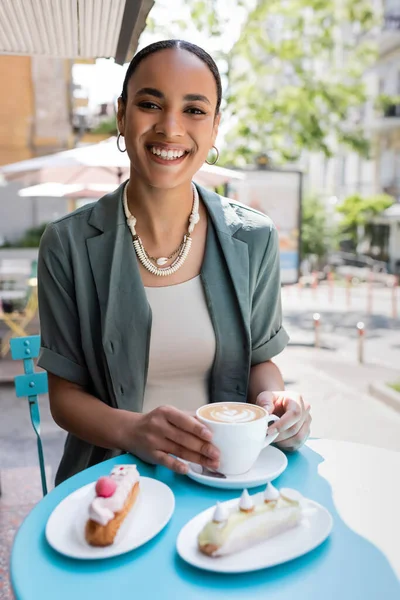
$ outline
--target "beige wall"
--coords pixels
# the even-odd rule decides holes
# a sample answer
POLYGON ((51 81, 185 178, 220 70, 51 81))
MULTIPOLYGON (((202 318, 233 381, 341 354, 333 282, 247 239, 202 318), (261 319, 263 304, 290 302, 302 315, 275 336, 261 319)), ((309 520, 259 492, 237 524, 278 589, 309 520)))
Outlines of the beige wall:
POLYGON ((32 133, 32 121, 34 109, 33 88, 31 74, 31 59, 27 57, 0 56, 0 164, 5 164, 32 157, 31 137, 32 133))
POLYGON ((41 57, 0 56, 0 165, 6 164, 72 147, 73 139, 70 121, 71 73, 71 61, 41 57))

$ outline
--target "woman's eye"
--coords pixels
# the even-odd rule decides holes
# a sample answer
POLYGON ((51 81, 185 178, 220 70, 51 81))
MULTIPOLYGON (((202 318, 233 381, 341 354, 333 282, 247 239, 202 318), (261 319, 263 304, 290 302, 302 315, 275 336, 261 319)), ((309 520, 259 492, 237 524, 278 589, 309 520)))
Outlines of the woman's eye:
POLYGON ((138 105, 142 108, 149 109, 158 109, 159 107, 155 104, 153 102, 147 101, 149 102, 142 102, 138 105))
POLYGON ((191 108, 186 109, 185 113, 186 112, 190 114, 199 115, 205 115, 206 113, 202 110, 196 107, 189 107, 191 108))

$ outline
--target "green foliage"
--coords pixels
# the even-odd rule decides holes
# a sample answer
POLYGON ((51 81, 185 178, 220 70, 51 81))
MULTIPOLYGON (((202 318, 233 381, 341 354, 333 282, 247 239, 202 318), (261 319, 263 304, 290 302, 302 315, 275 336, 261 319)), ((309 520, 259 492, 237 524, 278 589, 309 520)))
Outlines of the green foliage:
POLYGON ((351 240, 355 249, 360 241, 360 231, 364 231, 365 226, 372 218, 391 206, 394 202, 394 198, 385 194, 379 194, 371 197, 365 198, 358 194, 353 194, 345 199, 336 209, 342 216, 339 226, 339 234, 341 239, 346 239, 351 240))
MULTIPOLYGON (((266 153, 277 163, 297 160, 303 150, 322 152, 328 157, 332 156, 338 145, 343 144, 365 157, 369 155, 370 146, 363 130, 347 122, 352 109, 362 106, 368 98, 362 79, 362 75, 375 59, 376 49, 367 34, 377 22, 369 0, 343 0, 339 3, 335 0, 242 0, 234 3, 244 11, 245 19, 240 37, 234 46, 225 50, 223 42, 216 58, 222 74, 225 90, 224 121, 229 123, 230 128, 219 164, 230 164, 241 166, 252 163, 257 155, 266 153)), ((224 34, 229 26, 229 18, 220 0, 192 0, 190 4, 190 17, 196 28, 214 39, 224 34)), ((180 22, 155 24, 151 22, 152 31, 163 31, 163 37, 183 35, 188 24, 180 22)))
POLYGON ((303 199, 302 210, 301 235, 301 256, 306 257, 310 255, 315 255, 319 258, 324 257, 333 244, 333 227, 329 224, 325 205, 317 196, 307 196, 303 199))
POLYGON ((231 130, 227 140, 233 154, 242 147, 247 147, 254 155, 264 151, 268 153, 278 162, 298 159, 302 150, 322 152, 327 157, 332 156, 338 144, 344 144, 364 156, 369 155, 369 143, 362 130, 349 127, 347 121, 350 110, 365 103, 367 96, 361 76, 375 56, 374 50, 367 38, 359 37, 357 46, 349 35, 350 44, 345 41, 346 35, 341 37, 342 50, 339 57, 337 42, 344 27, 364 34, 374 22, 369 0, 344 0, 339 11, 336 0, 260 0, 254 10, 250 12, 245 26, 232 54, 228 103, 229 111, 236 119, 236 124, 231 130))
POLYGON ((385 110, 394 104, 400 104, 400 95, 395 96, 391 96, 386 94, 381 94, 376 98, 375 105, 376 108, 381 110, 385 110))
POLYGON ((28 248, 32 248, 39 247, 40 240, 47 225, 46 223, 37 227, 31 228, 26 231, 22 238, 21 238, 15 242, 11 243, 7 243, 7 247, 12 247, 21 248, 23 247, 28 248))
POLYGON ((118 135, 117 125, 115 116, 109 118, 102 121, 101 122, 96 128, 91 131, 91 133, 96 134, 103 134, 118 135))
POLYGON ((221 34, 221 26, 220 19, 218 16, 218 2, 215 0, 192 0, 191 5, 191 20, 196 23, 197 27, 200 31, 205 31, 212 36, 217 36, 221 34))
MULTIPOLYGON (((209 37, 220 37, 229 25, 230 18, 221 7, 219 0, 189 0, 188 5, 190 22, 194 25, 197 30, 205 34, 209 37)), ((188 38, 184 35, 188 24, 186 20, 181 18, 166 22, 164 17, 163 22, 158 22, 154 15, 156 10, 152 10, 146 22, 146 29, 148 33, 160 35, 165 39, 181 37, 188 38)), ((235 4, 235 8, 245 7, 250 4, 254 4, 254 0, 232 0, 235 4)), ((170 7, 170 0, 158 0, 157 5, 163 9, 170 7)), ((162 15, 168 14, 168 10, 162 15)))
POLYGON ((400 382, 396 382, 398 383, 392 383, 386 384, 393 389, 398 392, 400 392, 400 382))

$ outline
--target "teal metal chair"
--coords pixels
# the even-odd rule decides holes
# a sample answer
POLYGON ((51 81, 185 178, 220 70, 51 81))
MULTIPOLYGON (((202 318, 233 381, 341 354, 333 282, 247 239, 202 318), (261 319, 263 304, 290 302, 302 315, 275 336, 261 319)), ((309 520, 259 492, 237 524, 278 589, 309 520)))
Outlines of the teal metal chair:
POLYGON ((38 395, 48 393, 48 380, 46 372, 35 372, 33 359, 38 357, 40 348, 40 335, 23 337, 10 339, 11 355, 13 360, 23 360, 24 369, 25 375, 19 375, 14 378, 16 395, 18 397, 27 397, 29 402, 30 415, 32 424, 37 437, 37 444, 43 495, 47 495, 47 489, 45 468, 42 443, 40 435, 40 416, 38 399, 38 395))

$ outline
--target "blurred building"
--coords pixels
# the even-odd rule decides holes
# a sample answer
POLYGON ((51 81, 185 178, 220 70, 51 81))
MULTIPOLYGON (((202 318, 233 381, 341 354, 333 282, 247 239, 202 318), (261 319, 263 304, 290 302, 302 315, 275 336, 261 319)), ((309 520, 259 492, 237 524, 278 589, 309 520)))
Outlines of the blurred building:
MULTIPOLYGON (((72 148, 87 129, 88 97, 85 89, 78 89, 73 85, 72 70, 74 62, 93 63, 96 57, 113 57, 118 64, 129 61, 135 52, 154 0, 104 0, 100 2, 85 2, 85 10, 79 12, 79 0, 65 0, 57 3, 57 10, 48 11, 54 1, 46 2, 27 2, 25 13, 20 10, 21 3, 1 2, 0 57, 0 165, 11 163, 72 148)), ((24 180, 7 184, 0 180, 0 244, 20 238, 27 229, 35 228, 66 213, 68 201, 62 198, 20 198, 17 190, 37 182, 28 176, 24 180)), ((99 107, 98 121, 106 117, 110 107, 99 107)))
POLYGON ((321 154, 308 154, 304 156, 305 180, 307 190, 318 195, 326 201, 326 205, 331 214, 331 218, 335 218, 335 205, 349 195, 359 194, 365 197, 386 193, 394 197, 396 204, 370 223, 369 232, 357 250, 387 262, 391 272, 400 274, 400 176, 400 0, 372 0, 380 25, 369 33, 369 38, 377 45, 377 58, 372 67, 365 72, 363 78, 366 88, 368 99, 365 105, 353 110, 348 123, 348 127, 361 127, 371 143, 371 157, 367 159, 344 147, 340 147, 332 158, 328 159, 321 154))
POLYGON ((71 89, 71 61, 63 59, 34 56, 0 56, 0 120, 0 164, 5 164, 68 148, 71 141, 70 105, 71 89))
MULTIPOLYGON (((347 196, 357 193, 364 196, 386 193, 392 195, 400 204, 400 0, 369 0, 377 18, 377 24, 366 34, 361 34, 357 27, 349 23, 344 23, 335 30, 335 46, 332 52, 324 52, 302 60, 302 67, 309 77, 323 79, 327 73, 335 73, 335 66, 343 65, 348 57, 349 46, 355 47, 367 39, 377 50, 377 56, 373 63, 362 76, 368 99, 363 106, 353 108, 343 126, 349 130, 361 130, 371 144, 372 152, 368 159, 337 143, 333 136, 329 141, 333 148, 336 142, 336 149, 332 158, 328 158, 322 153, 304 151, 295 166, 304 172, 304 190, 325 200, 328 213, 332 221, 337 216, 335 205, 347 196)), ((237 80, 249 82, 256 78, 265 95, 274 95, 276 89, 300 85, 295 64, 285 63, 283 67, 280 59, 272 54, 269 58, 268 69, 261 74, 250 69, 246 56, 235 56, 234 68, 237 80)), ((395 210, 384 215, 376 224, 374 238, 370 240, 368 248, 359 249, 389 262, 390 269, 400 271, 400 216, 395 210)), ((273 43, 291 42, 290 15, 270 13, 265 22, 266 37, 273 43)), ((315 26, 312 6, 302 9, 304 44, 315 35, 315 26)), ((295 156, 296 148, 290 125, 286 123, 285 142, 287 150, 292 145, 295 156)), ((243 103, 243 116, 238 106, 237 119, 245 118, 247 97, 243 103)), ((268 135, 268 122, 262 122, 263 131, 268 135)), ((297 117, 294 113, 292 123, 295 128, 297 117)), ((340 10, 341 4, 338 0, 337 5, 340 10)), ((258 151, 253 144, 252 151, 258 151)), ((231 90, 235 94, 234 83, 231 90)))
POLYGON ((384 192, 391 195, 400 203, 400 0, 373 0, 373 4, 381 24, 370 35, 371 39, 377 43, 378 55, 374 66, 364 74, 364 80, 369 98, 365 105, 353 111, 348 126, 361 126, 371 142, 372 152, 370 161, 359 155, 344 148, 339 148, 332 160, 316 154, 307 156, 307 186, 313 191, 327 198, 335 198, 339 201, 350 194, 359 193, 366 196, 384 192), (378 106, 377 101, 380 96, 386 96, 389 101, 383 106, 378 106))
POLYGON ((0 53, 0 164, 6 164, 71 147, 74 143, 73 128, 73 115, 83 114, 85 110, 84 98, 79 99, 74 96, 71 72, 73 61, 92 61, 98 57, 114 57, 118 65, 130 60, 136 50, 139 37, 145 26, 148 14, 155 0, 109 0, 82 3, 77 0, 58 2, 49 2, 26 2, 26 11, 21 11, 20 3, 1 2, 0 53))
POLYGON ((378 37, 380 55, 375 69, 376 75, 376 83, 379 93, 395 98, 394 102, 389 102, 383 109, 380 115, 371 121, 371 132, 375 142, 377 161, 377 176, 379 187, 384 191, 393 196, 400 202, 400 0, 386 0, 384 4, 383 25, 378 37))

